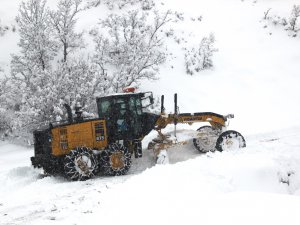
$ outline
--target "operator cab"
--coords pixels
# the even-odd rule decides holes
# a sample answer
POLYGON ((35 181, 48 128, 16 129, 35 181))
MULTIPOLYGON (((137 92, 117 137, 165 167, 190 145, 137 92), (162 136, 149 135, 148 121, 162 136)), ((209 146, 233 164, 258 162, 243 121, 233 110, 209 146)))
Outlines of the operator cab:
POLYGON ((99 118, 105 118, 108 131, 109 143, 118 140, 133 140, 142 138, 145 134, 147 127, 145 124, 145 119, 148 120, 146 115, 143 111, 143 109, 153 104, 153 97, 152 92, 147 92, 143 93, 133 93, 119 94, 97 98, 97 103, 99 118), (148 101, 147 105, 143 104, 148 101))

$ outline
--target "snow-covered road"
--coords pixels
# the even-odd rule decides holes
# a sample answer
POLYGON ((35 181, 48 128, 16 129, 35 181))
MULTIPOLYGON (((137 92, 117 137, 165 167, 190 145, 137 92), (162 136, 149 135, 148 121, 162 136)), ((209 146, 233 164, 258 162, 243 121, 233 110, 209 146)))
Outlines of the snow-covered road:
POLYGON ((169 150, 171 164, 154 166, 154 159, 152 153, 144 149, 144 158, 135 161, 128 175, 119 177, 97 177, 91 180, 80 182, 70 182, 61 177, 40 177, 40 170, 34 169, 30 166, 30 157, 33 153, 32 149, 4 143, 0 144, 0 224, 132 224, 255 224, 299 224, 300 192, 300 127, 262 135, 246 137, 248 146, 244 149, 232 152, 201 154, 194 149, 188 134, 193 131, 179 132, 179 138, 189 140, 186 145, 175 147, 169 150))

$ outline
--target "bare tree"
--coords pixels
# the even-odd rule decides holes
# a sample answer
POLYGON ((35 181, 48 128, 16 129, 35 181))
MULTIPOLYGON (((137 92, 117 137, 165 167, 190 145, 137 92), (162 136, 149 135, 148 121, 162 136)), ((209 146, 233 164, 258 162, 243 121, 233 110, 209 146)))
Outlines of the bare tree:
POLYGON ((266 20, 270 17, 268 15, 271 9, 270 7, 265 13, 264 11, 264 18, 262 19, 266 20))

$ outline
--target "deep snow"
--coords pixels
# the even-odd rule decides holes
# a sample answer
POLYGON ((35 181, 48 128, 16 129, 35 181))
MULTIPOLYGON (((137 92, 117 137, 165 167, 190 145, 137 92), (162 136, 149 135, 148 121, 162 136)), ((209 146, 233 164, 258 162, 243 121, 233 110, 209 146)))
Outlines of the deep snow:
POLYGON ((70 182, 60 177, 40 177, 40 171, 30 167, 29 157, 34 153, 32 149, 1 143, 0 160, 0 218, 1 224, 141 224, 256 224, 299 224, 300 190, 300 127, 273 133, 247 136, 248 147, 234 151, 200 154, 193 148, 191 139, 187 133, 192 135, 195 131, 179 129, 178 136, 180 140, 187 140, 187 144, 169 149, 170 165, 154 165, 155 160, 151 152, 145 151, 144 158, 135 160, 129 174, 121 177, 97 177, 91 180, 83 182, 70 182))
MULTIPOLYGON (((169 50, 173 55, 161 69, 158 81, 142 83, 140 91, 153 91, 156 96, 164 94, 167 113, 173 110, 173 94, 177 92, 181 112, 211 111, 222 114, 234 113, 236 118, 231 121, 229 128, 238 130, 245 135, 248 146, 240 151, 203 154, 198 153, 192 145, 191 136, 199 125, 187 126, 179 126, 179 139, 188 141, 187 145, 175 147, 169 150, 170 165, 156 167, 153 153, 144 150, 144 158, 135 161, 128 175, 120 177, 100 177, 84 182, 70 182, 60 177, 40 177, 41 171, 31 168, 29 159, 33 154, 32 148, 21 147, 4 142, 0 142, 0 224, 168 224, 263 224, 300 224, 299 208, 300 202, 300 108, 297 104, 299 100, 300 42, 299 37, 291 38, 282 27, 275 27, 262 19, 266 10, 272 8, 270 12, 282 16, 288 17, 293 4, 300 4, 300 0, 259 0, 255 1, 223 0, 163 0, 156 1, 160 9, 170 9, 184 13, 185 21, 172 25, 176 36, 182 39, 180 46, 171 38, 167 41, 169 50), (182 48, 199 43, 203 36, 207 36, 210 32, 214 33, 217 41, 216 46, 219 50, 214 57, 214 68, 192 76, 186 75, 183 62, 184 53, 182 48), (201 22, 191 20, 201 15, 204 17, 201 22)), ((0 38, 0 65, 7 71, 9 67, 10 54, 17 52, 18 33, 9 33, 0 38)), ((18 1, 1 0, 0 13, 2 24, 11 25, 17 13, 18 1)), ((83 13, 77 29, 92 29, 102 14, 99 8, 83 13)), ((144 146, 156 135, 153 131, 144 141, 144 146)), ((164 132, 171 132, 173 128, 169 126, 164 132)))

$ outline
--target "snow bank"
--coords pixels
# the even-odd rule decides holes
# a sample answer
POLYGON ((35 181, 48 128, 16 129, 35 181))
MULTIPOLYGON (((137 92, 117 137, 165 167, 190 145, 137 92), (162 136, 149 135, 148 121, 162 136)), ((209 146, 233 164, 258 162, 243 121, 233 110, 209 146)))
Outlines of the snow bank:
POLYGON ((155 159, 151 153, 144 149, 144 158, 135 160, 128 176, 116 177, 98 177, 94 179, 82 182, 70 182, 60 177, 47 177, 43 178, 38 175, 41 171, 32 169, 29 165, 29 157, 33 154, 32 150, 6 144, 1 146, 0 157, 1 161, 0 180, 1 185, 0 194, 0 220, 5 224, 121 224, 221 224, 295 224, 299 224, 298 210, 300 206, 300 154, 299 150, 300 142, 300 127, 283 131, 246 137, 248 146, 244 149, 233 151, 200 154, 193 148, 188 129, 185 133, 178 132, 179 139, 188 141, 186 145, 174 147, 168 150, 171 164, 154 166, 155 159), (18 159, 15 164, 11 165, 12 159, 18 159))
MULTIPOLYGON (((211 153, 183 162, 174 165, 158 166, 147 170, 138 176, 134 176, 126 182, 116 186, 106 194, 94 216, 87 216, 83 218, 76 218, 82 223, 96 224, 96 221, 105 221, 109 224, 141 224, 169 224, 281 224, 298 224, 300 219, 297 215, 300 204, 300 198, 288 194, 299 195, 300 169, 299 165, 300 159, 298 132, 294 130, 287 133, 273 134, 263 138, 259 136, 250 137, 249 146, 245 149, 234 152, 211 153), (291 174, 288 182, 284 179, 283 174, 291 174), (286 143, 293 143, 293 146, 286 146, 286 143)), ((192 151, 186 148, 187 152, 192 151)))

